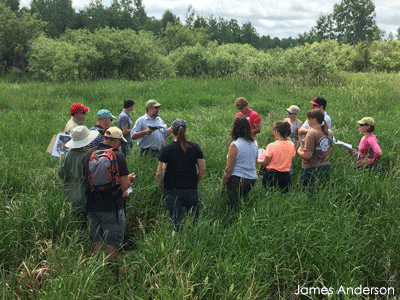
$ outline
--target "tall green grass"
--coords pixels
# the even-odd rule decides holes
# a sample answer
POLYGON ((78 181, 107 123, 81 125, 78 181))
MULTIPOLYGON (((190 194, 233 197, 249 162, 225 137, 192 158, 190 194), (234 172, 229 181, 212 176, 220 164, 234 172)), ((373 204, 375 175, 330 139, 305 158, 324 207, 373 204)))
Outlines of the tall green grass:
MULTIPOLYGON (((337 288, 342 286, 394 287, 399 295, 398 272, 400 266, 399 175, 399 130, 396 125, 400 115, 400 79, 398 75, 378 74, 343 74, 343 84, 315 86, 232 77, 216 79, 176 79, 138 82, 113 80, 83 83, 0 82, 0 109, 3 120, 0 124, 0 293, 4 299, 185 299, 296 299, 297 286, 337 288), (63 197, 62 185, 57 175, 58 160, 45 152, 52 135, 62 131, 69 117, 69 107, 75 101, 91 107, 86 123, 89 128, 95 124, 97 111, 105 107, 118 116, 127 97, 136 101, 132 114, 133 121, 145 113, 145 101, 155 99, 162 103, 161 116, 169 126, 175 118, 184 118, 188 123, 187 136, 203 148, 208 172, 200 184, 201 214, 195 227, 188 216, 181 234, 173 233, 163 199, 158 191, 155 176, 157 161, 139 157, 137 145, 127 160, 130 171, 137 174, 133 195, 128 201, 127 234, 129 240, 116 267, 107 265, 104 255, 91 257, 89 233, 82 229, 69 204, 63 197), (354 161, 343 148, 334 147, 331 159, 332 171, 331 178, 311 194, 302 194, 299 179, 301 160, 296 156, 294 163, 295 174, 290 192, 285 195, 273 190, 265 190, 259 181, 236 214, 229 211, 221 194, 221 181, 230 139, 227 132, 237 111, 233 105, 236 98, 243 96, 249 100, 250 106, 262 116, 262 130, 257 139, 260 149, 272 142, 271 127, 273 122, 286 117, 285 109, 294 103, 302 109, 299 117, 303 122, 312 99, 319 94, 328 100, 327 112, 331 116, 333 129, 336 138, 357 146, 360 139, 356 121, 365 116, 374 117, 377 123, 375 132, 384 154, 375 173, 357 171, 354 161)), ((331 295, 331 299, 356 299, 357 295, 331 295)), ((322 295, 309 295, 304 298, 321 299, 322 295)))

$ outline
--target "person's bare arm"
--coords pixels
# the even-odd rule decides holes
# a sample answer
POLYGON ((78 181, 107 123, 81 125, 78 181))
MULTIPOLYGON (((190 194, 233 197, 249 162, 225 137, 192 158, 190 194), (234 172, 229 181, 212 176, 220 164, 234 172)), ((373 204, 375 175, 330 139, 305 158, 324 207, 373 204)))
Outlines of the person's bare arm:
POLYGON ((232 143, 231 144, 229 148, 227 162, 226 169, 225 167, 223 178, 222 185, 226 185, 233 171, 233 169, 237 153, 238 153, 237 147, 232 143))
POLYGON ((313 153, 313 151, 308 150, 307 145, 307 140, 305 141, 305 145, 303 148, 303 143, 300 143, 300 146, 297 152, 299 155, 301 157, 307 160, 308 160, 312 157, 313 153))
POLYGON ((131 184, 135 179, 135 175, 136 174, 132 173, 131 174, 123 176, 120 177, 120 187, 122 191, 126 191, 130 186, 131 184))
POLYGON ((252 134, 255 135, 259 133, 260 133, 261 124, 254 124, 256 123, 253 124, 254 128, 252 131, 252 134))
POLYGON ((260 159, 257 159, 257 162, 260 163, 266 167, 270 162, 271 162, 272 158, 267 156, 267 155, 264 154, 264 157, 260 159))
POLYGON ((128 129, 126 126, 122 126, 122 131, 124 135, 127 135, 131 133, 132 129, 128 129))
POLYGON ((146 135, 151 135, 153 131, 149 129, 147 129, 145 130, 136 132, 132 135, 132 139, 135 140, 140 138, 146 135))
POLYGON ((301 127, 302 128, 299 128, 298 132, 299 136, 302 136, 307 134, 311 129, 309 129, 301 127))
MULTIPOLYGON (((158 167, 156 172, 156 176, 159 189, 162 194, 163 192, 163 188, 164 170, 164 163, 160 161, 159 160, 158 167)), ((165 165, 166 167, 166 164, 165 165)))
POLYGON ((204 157, 203 159, 199 159, 197 160, 198 174, 198 181, 199 183, 202 179, 206 171, 206 167, 204 157))

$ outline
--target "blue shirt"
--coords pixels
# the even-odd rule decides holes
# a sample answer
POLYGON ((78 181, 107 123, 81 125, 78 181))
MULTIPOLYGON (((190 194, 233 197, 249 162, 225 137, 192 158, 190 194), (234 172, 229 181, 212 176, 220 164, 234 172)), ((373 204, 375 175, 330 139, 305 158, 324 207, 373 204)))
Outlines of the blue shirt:
MULTIPOLYGON (((122 127, 126 127, 127 129, 131 129, 132 127, 132 122, 130 114, 127 111, 123 110, 119 116, 118 121, 118 126, 122 131, 122 127)), ((127 134, 126 136, 125 134, 123 135, 127 142, 132 142, 131 135, 132 134, 127 134)))
POLYGON ((138 139, 137 144, 140 148, 148 148, 158 150, 165 146, 164 139, 167 137, 168 133, 167 127, 163 120, 159 117, 152 119, 147 113, 145 115, 137 119, 131 134, 132 135, 138 132, 149 129, 149 126, 158 127, 162 128, 153 131, 151 135, 146 135, 138 139))

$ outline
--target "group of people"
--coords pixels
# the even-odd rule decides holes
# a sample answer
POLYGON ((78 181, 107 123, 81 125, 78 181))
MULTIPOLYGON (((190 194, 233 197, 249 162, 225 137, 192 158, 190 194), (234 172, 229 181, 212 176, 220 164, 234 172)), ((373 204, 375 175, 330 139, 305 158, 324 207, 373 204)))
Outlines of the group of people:
MULTIPOLYGON (((125 226, 125 204, 129 194, 131 184, 135 179, 135 174, 129 172, 125 158, 133 148, 133 140, 137 140, 140 155, 159 159, 156 174, 159 190, 164 196, 170 217, 177 231, 181 230, 184 209, 191 213, 196 221, 199 214, 199 201, 198 184, 202 179, 206 171, 204 155, 200 146, 186 138, 187 122, 177 118, 169 129, 159 115, 161 104, 154 99, 146 102, 146 114, 142 116, 133 124, 129 113, 133 110, 134 100, 127 99, 118 120, 118 126, 109 126, 115 117, 107 109, 101 109, 97 114, 97 124, 89 130, 84 124, 89 108, 75 102, 71 107, 71 118, 65 128, 65 132, 70 134, 73 139, 65 145, 71 149, 60 157, 59 175, 63 181, 66 195, 73 205, 80 208, 79 213, 89 221, 90 232, 93 242, 93 251, 99 250, 104 242, 109 260, 116 261, 118 257, 117 249, 123 242, 125 226), (165 140, 172 133, 173 141, 165 146, 165 140)), ((330 126, 332 121, 325 110, 327 102, 323 97, 316 97, 311 103, 314 109, 307 111, 307 120, 303 123, 297 119, 300 109, 294 104, 287 109, 288 118, 274 123, 272 133, 276 141, 267 145, 265 151, 260 151, 256 138, 261 129, 261 117, 249 107, 248 101, 243 97, 236 99, 235 106, 240 112, 235 116, 230 134, 233 140, 229 147, 222 183, 229 207, 234 209, 238 207, 239 199, 245 197, 257 181, 257 164, 262 165, 264 170, 262 182, 264 187, 276 187, 286 193, 289 189, 293 171, 292 163, 296 153, 302 158, 302 168, 301 180, 304 190, 318 178, 330 173, 330 163, 329 158, 334 139, 330 126)), ((367 117, 358 121, 360 130, 363 135, 359 147, 359 151, 349 151, 353 155, 357 155, 359 167, 373 167, 383 155, 373 133, 375 124, 373 118, 367 117)))
MULTIPOLYGON (((240 98, 236 100, 235 105, 241 112, 236 115, 231 132, 233 141, 229 148, 226 167, 224 172, 222 184, 225 189, 230 207, 237 207, 239 198, 244 198, 255 184, 257 177, 257 163, 262 165, 264 175, 262 181, 264 187, 275 187, 286 193, 288 192, 293 174, 292 162, 297 153, 302 159, 301 184, 304 192, 308 191, 316 182, 330 173, 330 155, 335 139, 331 130, 331 119, 325 110, 327 103, 326 99, 322 97, 317 97, 311 102, 313 109, 307 111, 307 120, 303 123, 297 119, 300 110, 295 104, 286 109, 288 115, 285 120, 273 122, 272 134, 277 140, 267 145, 265 151, 259 151, 255 135, 260 132, 260 123, 261 119, 256 112, 248 108, 248 103, 246 99, 240 98)), ((359 131, 363 136, 358 147, 358 151, 349 150, 350 155, 357 156, 357 167, 372 169, 383 155, 373 131, 375 124, 374 118, 366 117, 358 121, 359 131)))

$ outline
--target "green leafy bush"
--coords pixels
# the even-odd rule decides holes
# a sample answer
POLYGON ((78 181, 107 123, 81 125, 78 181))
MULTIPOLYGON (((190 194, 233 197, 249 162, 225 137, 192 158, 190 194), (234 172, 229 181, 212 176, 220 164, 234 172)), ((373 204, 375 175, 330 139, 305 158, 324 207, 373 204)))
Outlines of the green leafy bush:
POLYGON ((187 46, 194 46, 197 44, 204 46, 208 44, 209 38, 205 28, 201 27, 202 28, 191 28, 184 26, 181 24, 176 24, 168 23, 163 33, 162 42, 167 52, 168 53, 176 49, 181 48, 187 46))
POLYGON ((104 78, 121 78, 138 80, 148 78, 171 77, 174 73, 171 62, 162 54, 152 33, 142 32, 137 33, 132 30, 117 30, 105 28, 92 33, 87 30, 68 30, 64 36, 56 41, 42 37, 33 42, 29 65, 29 69, 36 79, 65 81, 82 79, 86 80, 104 78))
POLYGON ((374 41, 371 46, 371 58, 370 62, 373 69, 380 72, 385 71, 389 72, 393 71, 400 72, 400 41, 396 40, 391 40, 389 41, 374 41))
POLYGON ((179 48, 171 52, 168 57, 172 62, 176 70, 178 76, 199 76, 208 74, 207 65, 207 61, 206 56, 205 49, 206 48, 197 43, 194 47, 188 46, 179 48))
POLYGON ((335 60, 332 54, 334 48, 337 47, 337 43, 333 41, 323 41, 320 43, 306 44, 303 46, 287 49, 282 55, 280 61, 280 67, 276 73, 288 77, 292 77, 296 79, 301 79, 305 81, 319 83, 321 82, 335 80, 338 75, 335 60))

